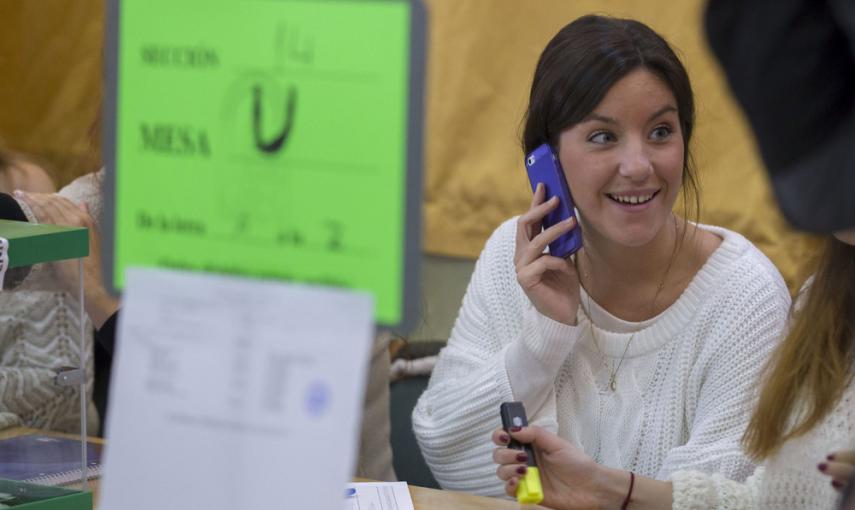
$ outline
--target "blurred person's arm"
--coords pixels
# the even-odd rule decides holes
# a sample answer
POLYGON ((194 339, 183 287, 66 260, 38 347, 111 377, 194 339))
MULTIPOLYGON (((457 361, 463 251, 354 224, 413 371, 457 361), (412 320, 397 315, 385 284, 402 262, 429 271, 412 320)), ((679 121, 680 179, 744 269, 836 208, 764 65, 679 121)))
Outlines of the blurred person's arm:
MULTIPOLYGON (((103 283, 100 255, 100 237, 98 228, 85 205, 78 205, 65 198, 55 194, 44 194, 16 192, 16 197, 27 204, 39 222, 60 225, 84 227, 89 230, 89 255, 83 259, 84 303, 86 310, 96 329, 101 330, 105 323, 118 311, 119 303, 106 289, 103 283)), ((76 260, 55 263, 56 273, 61 287, 70 294, 76 295, 78 291, 78 265, 76 260)), ((112 352, 112 340, 108 349, 112 352)))

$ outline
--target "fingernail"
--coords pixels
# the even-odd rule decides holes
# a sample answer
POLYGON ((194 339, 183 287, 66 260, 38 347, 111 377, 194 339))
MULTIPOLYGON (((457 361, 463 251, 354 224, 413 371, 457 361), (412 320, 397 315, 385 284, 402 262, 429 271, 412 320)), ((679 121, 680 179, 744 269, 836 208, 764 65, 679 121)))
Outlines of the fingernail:
POLYGON ((826 471, 827 467, 828 467, 826 463, 819 463, 817 467, 819 471, 824 472, 826 471))
POLYGON ((502 434, 499 438, 500 442, 504 443, 508 443, 510 441, 510 437, 508 435, 502 434))
POLYGON ((834 454, 830 454, 828 455, 827 456, 827 460, 832 461, 835 459, 835 455, 834 454))
POLYGON ((513 433, 518 432, 522 430, 522 427, 516 426, 514 426, 510 428, 509 431, 513 433))
POLYGON ((527 469, 525 466, 521 466, 517 468, 516 471, 518 474, 523 475, 526 473, 527 469))
POLYGON ((836 480, 832 480, 831 483, 831 484, 835 489, 839 489, 843 488, 843 484, 840 482, 836 480))
POLYGON ((20 190, 14 190, 13 192, 13 196, 14 196, 17 198, 23 198, 23 192, 20 190))
POLYGON ((516 456, 516 460, 519 462, 526 462, 528 459, 528 457, 526 453, 521 453, 516 456))
POLYGON ((508 482, 509 486, 513 486, 516 485, 517 481, 516 478, 511 478, 508 482))

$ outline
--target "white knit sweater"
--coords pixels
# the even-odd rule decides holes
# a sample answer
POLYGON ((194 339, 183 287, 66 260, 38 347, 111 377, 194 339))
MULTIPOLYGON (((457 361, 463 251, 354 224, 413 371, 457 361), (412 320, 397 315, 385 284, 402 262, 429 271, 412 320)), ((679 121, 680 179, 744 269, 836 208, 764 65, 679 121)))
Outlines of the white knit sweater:
POLYGON ((525 404, 531 423, 556 431, 602 464, 632 470, 638 474, 663 480, 681 468, 720 473, 731 479, 744 480, 755 467, 742 453, 739 442, 755 402, 753 389, 758 374, 778 340, 791 303, 786 286, 772 263, 739 234, 720 228, 701 226, 724 239, 678 300, 659 316, 643 323, 625 323, 591 302, 598 343, 607 359, 603 359, 594 346, 585 309, 579 311, 577 327, 560 324, 538 313, 517 283, 513 262, 516 224, 515 218, 502 224, 491 237, 477 263, 452 335, 413 414, 413 428, 423 453, 438 482, 445 488, 498 496, 504 493, 492 460, 491 432, 500 426, 499 407, 503 401, 520 400, 525 404), (631 342, 617 377, 617 392, 608 390, 609 369, 605 365, 619 361, 631 337, 631 342))
POLYGON ((765 461, 744 484, 732 481, 719 474, 710 474, 693 471, 679 471, 672 474, 673 488, 673 510, 829 510, 838 508, 838 494, 830 484, 830 478, 819 472, 817 466, 831 452, 855 447, 855 382, 851 382, 831 413, 819 424, 805 435, 785 443, 779 452, 765 461))

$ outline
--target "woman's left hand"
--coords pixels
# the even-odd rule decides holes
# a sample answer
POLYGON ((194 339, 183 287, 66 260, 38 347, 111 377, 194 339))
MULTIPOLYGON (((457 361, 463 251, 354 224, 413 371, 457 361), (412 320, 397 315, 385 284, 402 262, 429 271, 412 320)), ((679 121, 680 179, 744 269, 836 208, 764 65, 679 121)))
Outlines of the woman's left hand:
POLYGON ((855 450, 842 450, 844 451, 833 452, 827 456, 827 461, 818 465, 820 471, 832 478, 831 483, 834 488, 841 492, 845 488, 855 475, 855 450))

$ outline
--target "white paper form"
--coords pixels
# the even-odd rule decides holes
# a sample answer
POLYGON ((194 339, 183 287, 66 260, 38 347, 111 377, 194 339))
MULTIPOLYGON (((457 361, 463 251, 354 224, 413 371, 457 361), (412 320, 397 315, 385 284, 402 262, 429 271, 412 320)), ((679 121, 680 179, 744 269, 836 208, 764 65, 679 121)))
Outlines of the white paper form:
POLYGON ((345 510, 414 510, 413 503, 406 482, 377 482, 375 483, 352 483, 347 486, 349 490, 346 493, 345 510))
POLYGON ((366 371, 373 332, 373 301, 368 295, 346 291, 212 275, 150 269, 130 269, 119 324, 108 419, 101 508, 110 510, 191 509, 341 509, 343 487, 349 480, 356 452, 366 371))

